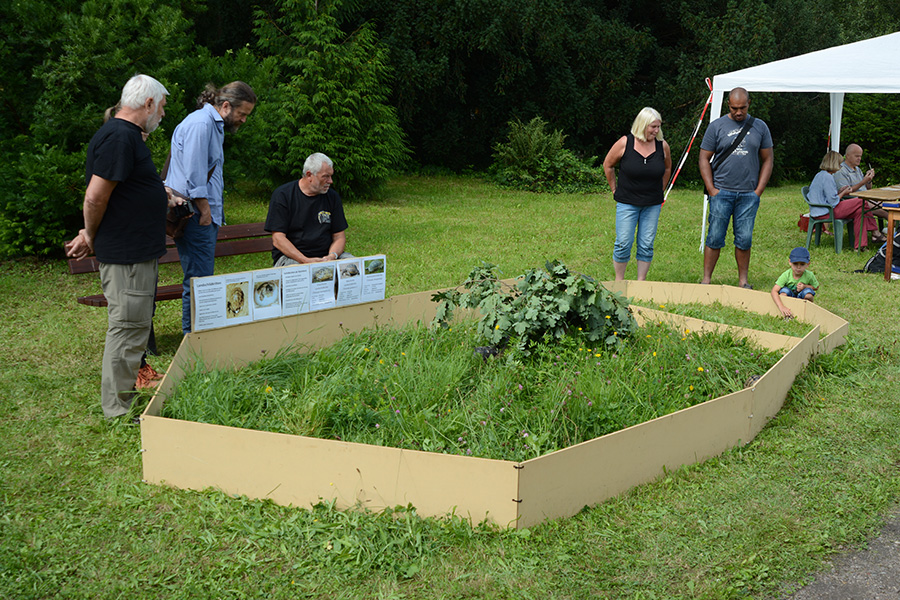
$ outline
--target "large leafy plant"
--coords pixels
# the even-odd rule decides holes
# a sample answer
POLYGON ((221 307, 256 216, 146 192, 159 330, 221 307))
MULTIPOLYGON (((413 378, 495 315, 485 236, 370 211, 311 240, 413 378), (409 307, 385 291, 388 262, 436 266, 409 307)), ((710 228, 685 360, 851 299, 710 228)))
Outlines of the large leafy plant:
POLYGON ((571 333, 578 332, 591 342, 599 342, 612 348, 634 331, 636 325, 626 300, 619 294, 610 291, 588 276, 572 272, 561 262, 554 260, 546 263, 545 270, 533 269, 518 278, 514 286, 506 286, 499 278, 496 265, 485 263, 473 269, 461 287, 434 294, 431 299, 440 303, 433 324, 449 328, 455 308, 476 309, 481 313, 477 331, 487 343, 499 349, 513 342, 519 351, 527 355, 536 344, 551 342, 571 333))

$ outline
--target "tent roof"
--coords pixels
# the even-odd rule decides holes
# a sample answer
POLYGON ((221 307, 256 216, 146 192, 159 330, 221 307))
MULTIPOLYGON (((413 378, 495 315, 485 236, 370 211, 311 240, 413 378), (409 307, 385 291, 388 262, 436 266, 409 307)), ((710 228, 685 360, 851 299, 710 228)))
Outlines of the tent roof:
POLYGON ((750 91, 872 93, 900 93, 900 32, 834 47, 715 76, 713 80, 713 90, 720 93, 729 91, 735 87, 742 87, 750 91))

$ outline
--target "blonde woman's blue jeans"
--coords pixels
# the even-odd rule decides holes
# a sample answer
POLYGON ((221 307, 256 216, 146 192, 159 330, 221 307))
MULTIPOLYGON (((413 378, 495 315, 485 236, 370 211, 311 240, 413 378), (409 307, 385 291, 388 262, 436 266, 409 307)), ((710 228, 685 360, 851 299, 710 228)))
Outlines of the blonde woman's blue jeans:
POLYGON ((629 262, 632 246, 637 242, 636 255, 637 261, 651 262, 653 257, 655 239, 657 231, 658 220, 661 210, 661 205, 643 206, 638 206, 622 203, 617 203, 616 214, 616 235, 613 258, 615 262, 624 263, 629 262))

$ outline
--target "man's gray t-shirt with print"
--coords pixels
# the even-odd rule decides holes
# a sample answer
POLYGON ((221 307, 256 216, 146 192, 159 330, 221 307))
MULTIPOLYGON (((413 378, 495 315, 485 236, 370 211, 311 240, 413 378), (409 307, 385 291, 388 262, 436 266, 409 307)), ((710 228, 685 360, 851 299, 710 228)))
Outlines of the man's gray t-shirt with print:
MULTIPOLYGON (((757 186, 760 168, 759 150, 773 147, 771 135, 767 126, 762 120, 756 119, 740 144, 727 159, 718 166, 713 174, 713 183, 717 189, 738 192, 754 191, 757 186)), ((738 122, 725 115, 712 122, 707 129, 701 144, 701 149, 713 152, 713 163, 718 155, 730 148, 735 138, 744 126, 745 121, 738 122)), ((750 119, 749 114, 744 119, 750 119)))
MULTIPOLYGON (((834 179, 838 190, 842 187, 847 186, 852 186, 860 182, 864 177, 860 167, 852 168, 844 162, 842 162, 839 170, 832 175, 834 179)), ((868 189, 864 185, 861 189, 868 189)))

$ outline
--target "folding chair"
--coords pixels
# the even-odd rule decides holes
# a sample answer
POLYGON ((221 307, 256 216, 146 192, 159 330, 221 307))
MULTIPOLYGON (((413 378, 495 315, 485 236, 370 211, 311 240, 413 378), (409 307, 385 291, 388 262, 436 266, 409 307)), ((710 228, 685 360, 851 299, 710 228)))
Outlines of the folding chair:
POLYGON ((835 253, 842 253, 844 228, 846 226, 850 247, 854 247, 854 234, 852 226, 852 220, 838 219, 834 217, 834 210, 832 206, 824 204, 811 203, 808 198, 809 186, 803 186, 802 191, 803 198, 810 207, 820 207, 828 210, 828 218, 814 218, 810 216, 808 229, 807 233, 806 248, 809 249, 813 233, 815 230, 815 242, 818 247, 820 244, 820 238, 825 224, 831 223, 834 236, 835 253))

